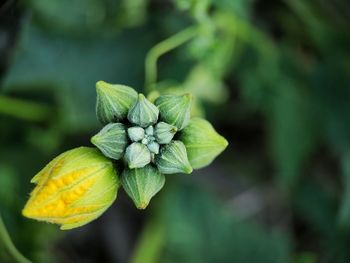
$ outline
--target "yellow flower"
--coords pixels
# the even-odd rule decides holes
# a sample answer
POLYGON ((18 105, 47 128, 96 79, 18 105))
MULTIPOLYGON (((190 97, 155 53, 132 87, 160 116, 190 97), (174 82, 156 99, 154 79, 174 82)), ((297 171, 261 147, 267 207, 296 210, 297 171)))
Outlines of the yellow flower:
POLYGON ((62 230, 70 229, 84 225, 100 216, 113 202, 116 198, 117 194, 117 190, 120 184, 112 162, 101 154, 96 148, 80 147, 66 152, 60 155, 53 160, 30 181, 36 184, 36 186, 30 195, 30 197, 22 212, 24 216, 38 220, 61 225, 62 230))

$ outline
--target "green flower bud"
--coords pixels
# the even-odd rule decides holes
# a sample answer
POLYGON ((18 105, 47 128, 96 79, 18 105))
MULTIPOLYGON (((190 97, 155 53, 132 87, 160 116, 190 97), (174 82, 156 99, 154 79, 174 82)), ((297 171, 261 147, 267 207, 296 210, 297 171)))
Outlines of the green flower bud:
POLYGON ((131 127, 127 130, 129 138, 134 142, 137 142, 141 140, 145 137, 145 130, 143 128, 139 127, 131 127))
POLYGON ((160 172, 165 174, 182 173, 186 173, 188 174, 192 172, 192 168, 188 160, 186 149, 184 145, 181 141, 172 141, 171 143, 164 145, 161 149, 159 154, 155 156, 155 162, 160 172))
POLYGON ((154 141, 149 143, 148 142, 147 146, 150 152, 156 154, 160 153, 159 152, 160 146, 157 142, 154 141))
POLYGON ((104 124, 115 122, 119 121, 126 118, 129 108, 136 102, 137 98, 137 92, 130 87, 122 85, 110 84, 103 81, 99 81, 96 83, 97 99, 96 110, 97 116, 100 122, 104 124))
POLYGON ((149 127, 145 129, 145 133, 150 136, 153 136, 154 132, 154 130, 153 126, 149 126, 149 127))
POLYGON ((149 142, 148 138, 143 138, 141 142, 142 144, 147 145, 149 142))
POLYGON ((124 157, 130 169, 138 168, 142 168, 143 167, 151 162, 151 154, 146 145, 140 143, 134 142, 126 148, 125 155, 124 157))
POLYGON ((126 147, 128 142, 126 133, 124 125, 120 123, 110 123, 105 126, 101 131, 91 138, 91 142, 107 157, 117 160, 121 158, 126 147))
POLYGON ((159 192, 164 185, 165 181, 165 176, 159 172, 156 168, 150 165, 148 165, 143 168, 135 169, 126 169, 123 171, 121 179, 123 187, 127 194, 130 196, 137 208, 141 209, 145 209, 148 205, 152 197, 158 192, 159 192))
POLYGON ((128 113, 127 117, 130 122, 134 124, 136 124, 144 128, 157 122, 159 113, 159 111, 157 107, 149 101, 147 100, 143 94, 139 94, 138 99, 134 105, 131 108, 128 113))
POLYGON ((42 221, 59 224, 62 230, 75 228, 86 224, 100 216, 116 199, 119 182, 118 177, 111 161, 102 155, 96 148, 80 147, 61 154, 53 160, 30 181, 36 185, 30 196, 22 212, 24 216, 42 221))
POLYGON ((177 131, 177 129, 175 126, 167 124, 168 123, 163 122, 159 122, 155 127, 154 136, 158 143, 161 144, 166 144, 170 143, 174 136, 177 131))
POLYGON ((180 140, 184 143, 186 147, 189 160, 193 168, 197 169, 208 165, 227 147, 228 143, 226 139, 217 133, 211 124, 207 121, 201 118, 193 118, 186 127, 180 134, 179 140, 180 140))
POLYGON ((192 97, 190 94, 180 95, 181 96, 173 95, 163 95, 157 98, 154 105, 158 106, 160 113, 160 120, 177 127, 179 131, 184 128, 187 124, 190 118, 191 107, 192 97))

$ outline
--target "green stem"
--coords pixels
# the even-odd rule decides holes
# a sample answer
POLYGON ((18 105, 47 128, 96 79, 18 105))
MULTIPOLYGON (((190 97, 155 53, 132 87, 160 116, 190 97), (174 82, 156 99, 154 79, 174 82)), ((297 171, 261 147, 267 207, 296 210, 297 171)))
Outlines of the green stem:
POLYGON ((0 241, 1 239, 5 246, 5 247, 11 255, 16 262, 21 263, 32 263, 32 262, 23 256, 17 249, 14 245, 8 233, 0 213, 0 241))
POLYGON ((154 88, 154 86, 157 80, 157 61, 159 57, 168 52, 183 44, 193 38, 197 33, 197 27, 193 26, 185 29, 179 32, 165 40, 157 44, 149 50, 145 60, 145 87, 147 92, 151 92, 154 88))
POLYGON ((27 101, 21 99, 11 98, 0 94, 0 115, 3 114, 22 119, 29 121, 42 121, 46 119, 50 116, 51 112, 51 108, 45 105, 27 101))

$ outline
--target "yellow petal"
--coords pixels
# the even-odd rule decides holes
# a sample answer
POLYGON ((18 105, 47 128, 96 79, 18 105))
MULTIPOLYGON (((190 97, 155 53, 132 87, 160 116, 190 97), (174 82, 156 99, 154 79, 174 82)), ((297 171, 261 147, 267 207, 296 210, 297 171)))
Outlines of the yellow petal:
POLYGON ((120 184, 115 170, 111 161, 102 155, 96 148, 81 147, 66 152, 53 159, 46 167, 33 177, 32 181, 36 186, 30 195, 30 197, 22 212, 24 216, 41 221, 44 221, 61 225, 61 229, 71 229, 86 224, 101 215, 113 202, 116 198, 117 194, 117 190, 120 184))

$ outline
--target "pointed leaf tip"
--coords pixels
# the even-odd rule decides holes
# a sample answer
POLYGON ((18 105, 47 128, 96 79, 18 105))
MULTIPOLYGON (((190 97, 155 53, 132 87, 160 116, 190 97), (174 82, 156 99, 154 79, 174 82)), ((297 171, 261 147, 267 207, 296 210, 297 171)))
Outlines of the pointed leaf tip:
POLYGON ((148 165, 143 168, 131 169, 125 169, 122 174, 121 179, 123 187, 138 209, 145 209, 148 205, 151 199, 155 194, 159 192, 164 185, 165 181, 165 176, 159 172, 156 168, 151 165, 148 165))
POLYGON ((128 141, 124 125, 120 123, 112 123, 105 125, 102 130, 91 138, 91 141, 106 157, 118 160, 123 156, 123 153, 127 145, 128 141))
POLYGON ((177 127, 179 131, 186 126, 190 119, 191 108, 192 100, 192 95, 188 93, 183 95, 162 95, 156 99, 155 104, 159 109, 160 113, 160 119, 165 122, 172 125, 177 127))
POLYGON ((143 94, 139 94, 137 100, 134 104, 130 109, 127 116, 128 119, 131 123, 136 124, 144 128, 145 128, 156 123, 158 119, 159 111, 157 107, 152 103, 148 100, 147 100, 143 94))
POLYGON ((188 125, 185 129, 181 131, 179 138, 184 144, 186 148, 189 160, 193 168, 198 169, 206 166, 210 164, 228 145, 228 141, 224 137, 217 133, 211 124, 207 121, 201 118, 194 118, 190 120, 188 125))
POLYGON ((124 85, 110 84, 106 82, 102 81, 98 81, 96 84, 97 99, 96 106, 96 113, 98 118, 101 123, 105 124, 113 122, 120 121, 126 118, 129 108, 134 104, 138 97, 136 91, 132 88, 124 85))
POLYGON ((181 141, 172 141, 171 143, 164 145, 161 149, 159 154, 155 156, 155 163, 161 173, 167 174, 180 173, 184 173, 188 174, 192 172, 192 168, 189 162, 187 155, 186 149, 184 145, 181 141))

